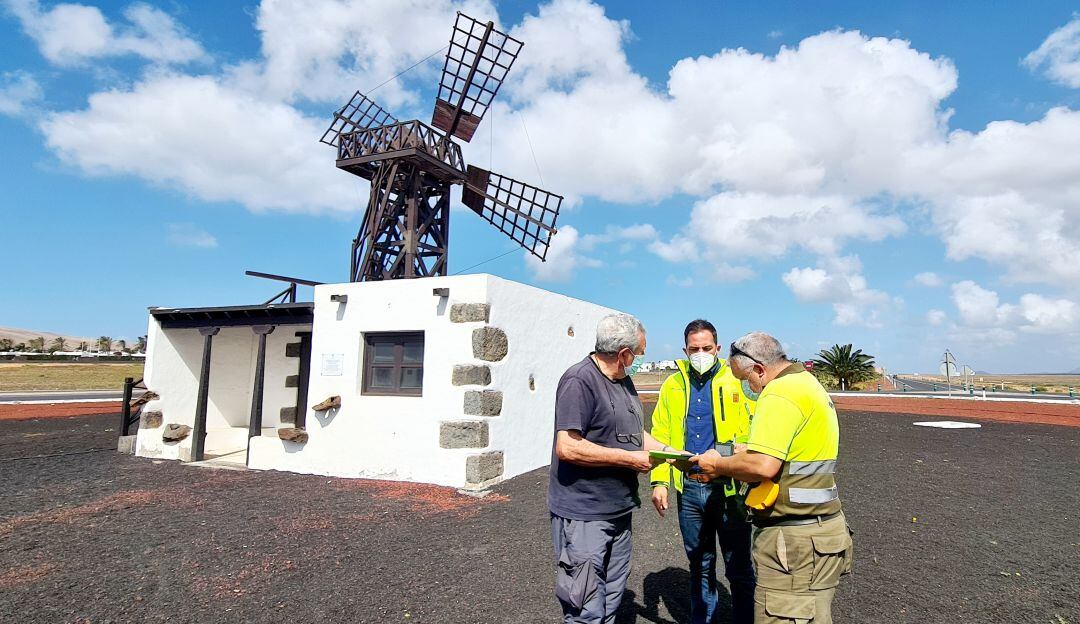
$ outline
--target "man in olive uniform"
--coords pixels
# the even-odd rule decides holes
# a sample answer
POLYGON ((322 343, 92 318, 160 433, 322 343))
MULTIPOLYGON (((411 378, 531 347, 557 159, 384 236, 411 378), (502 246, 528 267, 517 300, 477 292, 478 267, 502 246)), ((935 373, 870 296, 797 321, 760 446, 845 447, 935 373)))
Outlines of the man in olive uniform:
POLYGON ((754 331, 731 344, 729 362, 736 377, 747 380, 753 391, 760 392, 745 451, 726 458, 713 450, 690 459, 710 478, 731 477, 749 483, 762 483, 757 494, 774 487, 776 496, 748 496, 755 527, 753 557, 757 573, 755 596, 755 623, 813 622, 819 624, 831 624, 831 603, 841 576, 851 571, 852 543, 837 491, 834 475, 838 453, 839 431, 835 409, 827 392, 801 364, 789 362, 778 340, 766 334, 754 331))

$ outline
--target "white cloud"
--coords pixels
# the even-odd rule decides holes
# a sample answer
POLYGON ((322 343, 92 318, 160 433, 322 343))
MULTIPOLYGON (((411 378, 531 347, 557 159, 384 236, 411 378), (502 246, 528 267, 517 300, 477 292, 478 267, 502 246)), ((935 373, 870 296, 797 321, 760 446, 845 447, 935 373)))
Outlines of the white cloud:
MULTIPOLYGON (((303 2, 263 1, 256 11, 256 27, 261 37, 263 58, 238 64, 229 71, 242 88, 270 98, 286 101, 297 99, 342 104, 357 89, 370 89, 447 44, 457 10, 482 20, 498 18, 492 3, 486 0, 394 0, 314 0, 303 2)), ((434 102, 420 102, 416 91, 407 87, 402 79, 389 82, 377 92, 377 99, 383 107, 396 107, 406 104, 416 106, 416 112, 430 117, 434 102)), ((424 86, 436 84, 443 54, 436 54, 429 65, 423 65, 410 72, 407 78, 422 79, 424 86)), ((400 111, 393 111, 398 118, 407 119, 400 111)))
POLYGON ((215 248, 219 245, 216 238, 204 230, 193 224, 183 223, 168 224, 166 240, 173 245, 182 247, 215 248))
MULTIPOLYGON (((948 131, 949 109, 942 104, 956 89, 958 74, 953 62, 915 49, 910 42, 838 30, 819 33, 769 56, 735 48, 675 62, 664 85, 655 86, 632 69, 625 54, 631 26, 585 0, 554 0, 509 29, 528 44, 466 156, 493 153, 494 168, 529 182, 539 182, 532 150, 543 169, 545 186, 567 196, 567 206, 588 197, 641 204, 685 193, 694 201, 687 228, 664 241, 645 231, 620 243, 639 243, 673 263, 705 257, 726 280, 753 275, 750 263, 802 249, 823 257, 840 257, 847 244, 903 235, 909 213, 928 213, 952 260, 980 259, 1002 267, 1010 280, 1076 284, 1080 272, 1080 198, 1080 112, 1058 107, 1033 123, 993 122, 980 132, 948 131), (527 149, 522 119, 528 122, 533 150, 527 149)), ((175 187, 209 201, 237 201, 253 210, 352 210, 363 204, 366 185, 331 167, 332 155, 314 143, 327 122, 301 113, 294 101, 341 103, 354 88, 366 88, 412 65, 446 42, 455 10, 499 20, 488 0, 407 0, 392 4, 371 0, 311 0, 303 5, 266 1, 256 11, 262 53, 213 74, 194 76, 156 69, 129 85, 93 95, 86 109, 55 113, 41 126, 49 145, 68 163, 92 174, 124 174, 175 187)), ((138 3, 127 9, 125 25, 113 25, 96 8, 65 3, 45 10, 32 0, 5 0, 52 61, 63 65, 116 54, 135 54, 163 64, 199 59, 206 53, 166 14, 138 3), (186 45, 150 45, 174 40, 186 45)), ((430 114, 431 105, 416 89, 436 82, 438 58, 380 89, 375 98, 401 117, 430 114)), ((578 248, 601 245, 607 232, 575 241, 578 248)))
POLYGON ((823 255, 836 255, 847 240, 860 239, 875 241, 904 232, 906 226, 897 216, 873 212, 871 208, 862 207, 841 196, 776 195, 758 192, 749 193, 725 192, 694 204, 689 223, 683 233, 666 242, 653 245, 652 250, 666 260, 674 260, 696 248, 712 258, 769 258, 783 255, 795 246, 823 255))
POLYGON ((552 238, 545 262, 531 255, 525 256, 526 264, 537 280, 551 282, 563 282, 568 281, 579 267, 596 267, 601 265, 600 261, 582 254, 579 232, 573 226, 562 226, 556 235, 552 238))
POLYGON ((952 285, 952 299, 964 324, 977 327, 987 327, 1007 324, 1013 312, 1013 306, 999 304, 999 298, 996 292, 985 289, 969 279, 952 285))
POLYGON ((979 258, 1003 267, 1009 279, 1028 282, 1058 283, 1080 279, 1080 265, 1069 260, 1080 252, 1080 165, 1080 112, 1059 108, 1050 110, 1041 120, 1027 124, 1009 121, 993 122, 978 134, 961 131, 950 133, 948 142, 910 153, 911 166, 898 169, 898 180, 912 192, 928 199, 933 223, 946 244, 948 257, 955 260, 979 258))
POLYGON ((851 288, 845 279, 831 275, 823 269, 817 268, 793 268, 782 276, 782 280, 800 301, 813 303, 830 302, 839 299, 848 299, 851 295, 851 288))
POLYGON ((933 272, 922 272, 914 276, 913 281, 920 285, 933 288, 939 287, 944 285, 944 280, 937 274, 933 272))
POLYGON ((926 320, 928 324, 935 327, 943 324, 947 319, 947 315, 944 311, 936 309, 931 309, 926 314, 926 320))
POLYGON ((960 316, 958 325, 953 328, 956 335, 970 341, 989 340, 996 344, 1007 344, 1014 341, 1018 332, 1053 335, 1059 340, 1075 337, 1080 330, 1080 305, 1069 299, 1055 299, 1033 293, 1023 294, 1015 304, 1001 302, 997 292, 986 289, 967 279, 952 286, 952 298, 960 316))
POLYGON ((579 0, 554 0, 539 6, 536 15, 526 15, 520 24, 511 29, 510 35, 526 43, 510 76, 510 89, 515 100, 526 102, 535 96, 550 92, 570 92, 585 79, 622 81, 632 74, 622 46, 630 37, 630 24, 626 21, 617 21, 607 18, 602 6, 579 0))
MULTIPOLYGON (((537 159, 544 164, 545 176, 571 195, 594 195, 613 201, 641 201, 665 197, 680 191, 705 196, 721 186, 743 192, 831 195, 837 190, 860 197, 876 195, 892 179, 897 158, 907 149, 941 135, 946 116, 936 105, 956 87, 956 70, 948 60, 934 60, 903 41, 866 37, 856 32, 828 32, 805 39, 797 48, 783 48, 775 57, 726 49, 712 56, 682 59, 671 69, 666 93, 651 89, 644 78, 628 69, 623 48, 616 45, 623 30, 609 24, 601 59, 583 55, 574 69, 578 77, 570 89, 527 90, 530 97, 521 108, 529 122, 537 159), (589 148, 567 154, 566 138, 589 148)), ((511 147, 525 142, 521 132, 507 132, 497 137, 510 172, 527 173, 533 169, 530 153, 511 147)), ((549 45, 575 50, 581 45, 570 31, 549 45)), ((580 0, 566 0, 558 4, 589 6, 580 0)), ((508 115, 510 109, 504 105, 495 114, 508 115)), ((591 11, 595 21, 601 23, 599 11, 591 11)))
POLYGON ((1051 79, 1063 85, 1074 88, 1080 88, 1080 14, 1075 14, 1070 22, 1051 33, 1036 50, 1028 54, 1022 62, 1033 72, 1045 66, 1045 73, 1051 79))
POLYGON ((679 277, 672 274, 666 278, 665 283, 670 286, 675 286, 681 288, 689 288, 693 286, 694 282, 693 278, 690 276, 679 277))
POLYGON ((118 27, 110 23, 97 7, 79 4, 61 3, 45 11, 37 0, 2 0, 8 10, 18 18, 24 30, 38 45, 42 55, 55 64, 65 66, 78 65, 94 59, 114 56, 135 55, 157 63, 174 64, 208 60, 207 55, 200 44, 186 35, 182 27, 169 15, 161 10, 144 3, 136 3, 127 7, 123 13, 127 23, 118 27))
POLYGON ((606 246, 619 243, 618 252, 625 253, 631 250, 633 245, 643 241, 654 240, 658 235, 654 227, 649 224, 636 224, 628 226, 609 226, 600 234, 582 234, 572 226, 561 226, 552 240, 545 264, 532 255, 525 256, 526 264, 538 279, 546 281, 568 281, 578 268, 595 267, 603 264, 598 260, 585 254, 599 250, 606 246))
POLYGON ((42 99, 43 95, 42 89, 34 77, 24 71, 17 71, 0 74, 0 114, 11 116, 21 116, 26 113, 29 106, 38 102, 42 99))
POLYGON ((1080 307, 1075 302, 1065 299, 1052 299, 1040 295, 1028 293, 1020 297, 1018 309, 1024 323, 1021 327, 1022 330, 1037 333, 1057 334, 1077 331, 1080 320, 1080 307))
POLYGON ((895 307, 902 305, 902 301, 882 291, 870 288, 862 272, 861 262, 854 256, 822 258, 817 268, 793 268, 782 275, 782 279, 799 301, 806 303, 831 303, 835 313, 833 323, 842 326, 859 325, 874 328, 882 327, 895 307))
POLYGON ((348 176, 333 167, 334 152, 316 140, 324 128, 321 120, 307 118, 294 108, 284 104, 265 101, 206 76, 159 75, 137 84, 130 91, 107 91, 92 95, 86 110, 51 114, 40 124, 48 145, 66 162, 91 175, 133 174, 153 183, 178 188, 206 201, 237 201, 252 210, 277 209, 296 211, 354 211, 367 197, 359 195, 348 176))
MULTIPOLYGON (((616 226, 607 226, 602 234, 588 234, 581 237, 579 246, 584 251, 591 251, 601 246, 618 242, 629 243, 638 243, 644 241, 652 241, 658 238, 658 233, 652 224, 636 224, 624 227, 616 226)), ((620 246, 620 251, 624 252, 630 250, 624 246, 620 246)))
MULTIPOLYGON (((367 202, 367 183, 333 167, 334 151, 318 143, 329 118, 310 118, 289 102, 301 93, 308 99, 343 101, 363 75, 383 78, 419 60, 421 34, 437 47, 446 44, 455 9, 469 10, 476 16, 495 15, 486 1, 409 0, 409 8, 367 0, 344 2, 326 0, 301 6, 266 1, 257 14, 264 55, 259 59, 226 68, 218 75, 193 75, 163 70, 150 71, 131 86, 92 94, 85 109, 52 113, 39 126, 48 144, 64 162, 90 175, 134 175, 153 184, 176 188, 205 201, 237 202, 254 211, 353 212, 367 202), (397 37, 407 21, 413 39, 397 37), (332 65, 342 71, 327 73, 332 65)), ((66 25, 91 23, 100 12, 91 7, 43 13, 34 2, 19 2, 16 14, 39 15, 66 25)), ((117 45, 81 47, 82 52, 46 55, 59 64, 117 50, 117 45)), ((150 25, 153 17, 168 18, 143 5, 133 5, 126 13, 135 23, 150 25)), ((379 97, 399 101, 410 97, 396 82, 379 91, 379 97)))
POLYGON ((735 283, 751 279, 756 276, 756 272, 750 267, 741 265, 734 265, 724 262, 714 262, 705 267, 704 272, 710 281, 716 283, 735 283))

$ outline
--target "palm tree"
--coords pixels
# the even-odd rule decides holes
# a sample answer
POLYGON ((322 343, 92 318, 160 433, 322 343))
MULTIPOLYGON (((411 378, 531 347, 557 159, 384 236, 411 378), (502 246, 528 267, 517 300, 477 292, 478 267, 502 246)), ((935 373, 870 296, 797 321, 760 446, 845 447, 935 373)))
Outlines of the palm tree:
POLYGON ((61 337, 56 337, 52 342, 52 351, 66 351, 67 346, 65 338, 61 337))
POLYGON ((821 350, 813 361, 815 372, 819 370, 835 378, 841 385, 842 389, 851 389, 852 385, 873 378, 875 374, 875 364, 873 356, 863 353, 861 349, 853 350, 852 344, 842 345, 836 344, 828 350, 821 350))
POLYGON ((111 351, 112 345, 112 341, 111 337, 106 336, 102 336, 97 339, 97 344, 99 351, 107 352, 111 351))
POLYGON ((13 340, 6 338, 2 338, 4 339, 0 339, 0 351, 11 351, 14 346, 13 340))
POLYGON ((139 353, 145 353, 147 345, 147 336, 139 336, 138 339, 136 351, 139 353))
POLYGON ((122 352, 126 351, 127 349, 127 345, 126 340, 120 338, 117 342, 117 349, 122 352))
POLYGON ((28 341, 29 348, 33 351, 38 352, 44 351, 45 345, 45 341, 44 337, 38 336, 28 341))

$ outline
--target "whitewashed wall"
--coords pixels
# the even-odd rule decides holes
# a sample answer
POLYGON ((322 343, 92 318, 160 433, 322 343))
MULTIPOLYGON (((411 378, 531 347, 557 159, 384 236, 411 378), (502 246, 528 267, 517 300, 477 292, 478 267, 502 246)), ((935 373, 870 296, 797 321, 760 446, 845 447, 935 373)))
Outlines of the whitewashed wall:
MULTIPOLYGON (((159 394, 161 398, 147 404, 143 411, 162 411, 162 427, 150 429, 140 425, 136 446, 136 455, 172 459, 190 456, 191 436, 178 443, 163 443, 161 436, 164 425, 174 423, 194 426, 204 339, 196 329, 163 329, 151 315, 148 330, 147 358, 144 377, 147 388, 159 394)), ((213 339, 210 382, 208 397, 206 451, 212 454, 245 448, 255 373, 258 339, 249 327, 222 328, 213 339)), ((281 425, 279 418, 281 408, 296 405, 296 388, 285 388, 285 376, 298 374, 299 358, 286 358, 285 344, 297 341, 295 331, 310 330, 310 326, 289 325, 277 327, 267 340, 264 383, 263 426, 266 434, 276 436, 274 430, 281 425)))
POLYGON ((331 475, 417 481, 454 486, 466 486, 466 459, 481 452, 503 451, 505 479, 547 464, 550 458, 556 382, 566 368, 586 356, 594 344, 596 322, 613 310, 488 275, 474 275, 379 282, 335 284, 316 287, 309 406, 335 394, 342 397, 342 408, 323 413, 307 411, 307 443, 285 442, 267 437, 252 440, 251 467, 331 475), (362 397, 363 333, 376 331, 423 331, 425 335, 423 397, 362 397), (440 423, 457 420, 484 420, 489 426, 489 445, 484 448, 440 448, 440 423), (499 362, 483 362, 473 357, 472 332, 485 325, 505 331, 509 344, 508 356, 499 362), (482 389, 503 391, 503 412, 497 417, 467 417, 462 414, 465 391, 482 389), (488 387, 451 385, 452 370, 455 364, 488 364, 493 379, 488 387), (490 322, 451 323, 450 310, 453 303, 490 304, 490 322), (341 375, 323 375, 323 355, 342 357, 341 375), (449 288, 449 299, 432 295, 434 288, 449 288), (345 305, 330 301, 331 295, 347 295, 345 305), (534 376, 535 390, 529 388, 529 375, 534 376))

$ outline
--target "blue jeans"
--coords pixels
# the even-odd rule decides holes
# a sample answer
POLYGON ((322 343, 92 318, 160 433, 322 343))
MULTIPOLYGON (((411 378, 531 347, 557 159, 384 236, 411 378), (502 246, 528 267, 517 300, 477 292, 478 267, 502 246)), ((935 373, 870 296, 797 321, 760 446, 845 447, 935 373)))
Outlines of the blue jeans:
POLYGON ((682 492, 678 497, 679 522, 690 569, 691 618, 692 624, 711 624, 719 621, 716 570, 716 545, 719 540, 725 568, 725 573, 731 588, 732 615, 731 622, 735 624, 752 624, 754 615, 754 594, 756 581, 751 554, 752 525, 747 520, 741 499, 724 497, 723 486, 704 484, 685 478, 682 492))

